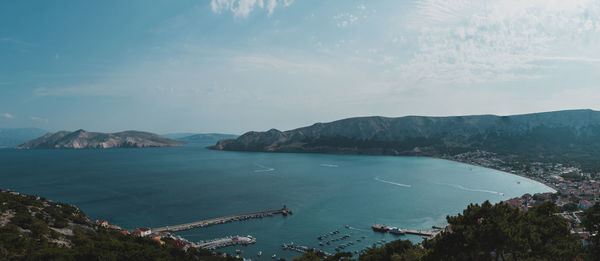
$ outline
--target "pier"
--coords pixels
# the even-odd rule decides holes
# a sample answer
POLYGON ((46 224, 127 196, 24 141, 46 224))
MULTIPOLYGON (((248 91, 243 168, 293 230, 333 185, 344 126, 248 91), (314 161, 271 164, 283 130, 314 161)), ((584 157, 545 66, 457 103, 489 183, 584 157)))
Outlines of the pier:
POLYGON ((375 224, 375 225, 371 226, 374 231, 386 233, 386 232, 390 231, 394 234, 399 235, 405 234, 409 234, 421 236, 425 236, 431 238, 435 237, 438 234, 443 230, 441 229, 436 229, 432 231, 420 230, 409 229, 393 227, 394 226, 388 226, 375 224))
POLYGON ((417 235, 422 236, 426 236, 431 238, 436 236, 441 230, 432 231, 418 230, 404 229, 400 229, 403 231, 407 234, 417 235))
POLYGON ((164 232, 170 232, 181 231, 195 228, 199 227, 203 227, 220 224, 226 223, 228 222, 245 220, 255 218, 261 218, 281 214, 285 216, 293 212, 284 205, 282 209, 242 214, 216 218, 204 220, 193 222, 177 225, 154 228, 150 229, 155 233, 164 232))
POLYGON ((282 245, 282 249, 286 250, 287 249, 303 253, 311 252, 320 253, 326 256, 331 256, 333 255, 329 253, 315 248, 311 248, 304 246, 298 245, 294 245, 293 241, 292 243, 282 245))
POLYGON ((228 237, 216 239, 208 241, 198 242, 195 247, 198 248, 202 248, 212 250, 219 248, 236 245, 242 245, 246 246, 247 245, 256 243, 256 238, 249 235, 247 236, 242 236, 228 237))

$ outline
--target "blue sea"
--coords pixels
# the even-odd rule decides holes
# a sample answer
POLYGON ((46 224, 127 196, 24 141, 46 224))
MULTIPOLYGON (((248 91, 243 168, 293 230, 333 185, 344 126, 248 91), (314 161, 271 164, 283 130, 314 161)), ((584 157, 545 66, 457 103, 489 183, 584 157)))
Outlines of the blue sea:
POLYGON ((470 203, 497 202, 527 193, 554 191, 545 185, 523 178, 494 170, 438 159, 419 157, 233 152, 208 150, 202 145, 187 145, 182 147, 165 148, 86 150, 0 150, 0 187, 42 196, 49 199, 74 204, 80 208, 92 219, 102 219, 130 230, 140 227, 159 227, 242 213, 278 209, 285 205, 293 211, 293 215, 285 217, 281 215, 183 231, 176 234, 194 242, 233 235, 252 235, 258 239, 255 245, 224 248, 219 251, 234 254, 236 249, 244 250, 242 257, 269 260, 273 254, 290 259, 299 253, 281 249, 282 244, 291 242, 332 252, 337 245, 351 241, 355 244, 344 251, 359 250, 378 242, 405 239, 420 243, 420 236, 395 236, 373 232, 369 227, 375 223, 413 229, 429 229, 433 226, 445 226, 445 216, 458 214, 470 203), (333 230, 341 230, 336 238, 349 233, 350 238, 321 248, 317 237, 333 230), (262 258, 257 257, 258 250, 263 252, 262 258))

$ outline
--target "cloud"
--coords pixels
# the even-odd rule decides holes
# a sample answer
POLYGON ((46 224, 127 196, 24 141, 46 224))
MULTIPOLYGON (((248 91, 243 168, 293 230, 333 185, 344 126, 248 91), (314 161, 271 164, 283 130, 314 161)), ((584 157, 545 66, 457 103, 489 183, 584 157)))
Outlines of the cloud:
POLYGON ((337 27, 341 28, 346 27, 355 23, 358 19, 358 17, 352 14, 348 13, 342 13, 333 17, 337 27))
POLYGON ((543 77, 552 73, 556 66, 549 66, 545 61, 594 63, 600 61, 600 54, 595 47, 600 41, 600 2, 587 0, 562 1, 558 0, 515 0, 493 1, 447 0, 427 0, 416 3, 417 10, 411 17, 407 29, 416 32, 418 48, 408 63, 398 65, 397 71, 403 79, 410 79, 412 83, 476 83, 494 81, 507 81, 543 77))
POLYGON ((294 0, 211 0, 211 8, 213 12, 219 14, 225 11, 229 11, 233 13, 235 17, 240 17, 245 18, 257 8, 264 9, 266 10, 268 15, 271 16, 277 6, 281 6, 286 7, 290 6, 294 0))
POLYGON ((322 73, 331 72, 333 69, 328 65, 316 62, 309 62, 285 59, 278 58, 270 56, 258 55, 252 55, 248 56, 239 56, 232 58, 231 62, 236 68, 244 70, 245 69, 270 69, 293 74, 301 72, 322 73))
POLYGON ((2 37, 1 39, 0 37, 0 42, 6 42, 18 45, 31 46, 33 46, 33 44, 25 41, 13 38, 7 37, 2 37))
POLYGON ((8 113, 4 113, 0 115, 1 117, 9 119, 13 119, 14 117, 14 115, 8 113))
POLYGON ((38 88, 33 91, 34 95, 43 97, 50 96, 122 96, 123 94, 116 86, 98 85, 79 85, 75 86, 61 87, 56 87, 52 88, 42 87, 38 88))
POLYGON ((48 119, 43 118, 34 116, 30 116, 30 118, 29 116, 30 120, 35 121, 46 123, 48 123, 48 119))

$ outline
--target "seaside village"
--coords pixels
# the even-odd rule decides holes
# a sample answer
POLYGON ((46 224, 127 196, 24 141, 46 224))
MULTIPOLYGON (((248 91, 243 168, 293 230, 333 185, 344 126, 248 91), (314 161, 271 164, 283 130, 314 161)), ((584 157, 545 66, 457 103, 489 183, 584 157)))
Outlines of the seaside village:
POLYGON ((504 201, 504 203, 520 210, 525 211, 535 206, 547 201, 552 201, 559 207, 561 212, 556 214, 567 219, 572 233, 576 233, 586 242, 590 234, 582 229, 581 225, 580 214, 591 207, 600 200, 600 182, 594 178, 599 176, 597 173, 588 173, 584 172, 578 168, 557 163, 543 163, 539 162, 527 163, 507 163, 493 153, 482 151, 476 151, 452 156, 443 157, 452 160, 499 170, 514 174, 534 180, 544 184, 556 190, 556 193, 548 192, 547 193, 527 194, 504 201))

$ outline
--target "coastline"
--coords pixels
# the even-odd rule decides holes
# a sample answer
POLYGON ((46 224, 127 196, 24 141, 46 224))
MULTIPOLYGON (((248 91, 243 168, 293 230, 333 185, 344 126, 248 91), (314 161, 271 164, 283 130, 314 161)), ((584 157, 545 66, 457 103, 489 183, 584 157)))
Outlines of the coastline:
POLYGON ((508 174, 524 178, 535 182, 540 183, 548 187, 553 190, 555 190, 551 193, 557 193, 558 189, 552 184, 547 183, 547 182, 535 180, 530 177, 522 175, 520 175, 516 173, 509 172, 501 169, 489 167, 490 166, 485 166, 471 162, 459 161, 460 160, 451 159, 440 157, 430 157, 432 158, 451 161, 454 162, 480 167, 490 169, 508 174))

